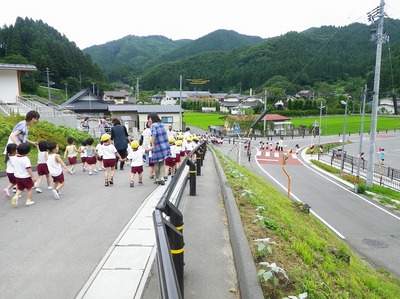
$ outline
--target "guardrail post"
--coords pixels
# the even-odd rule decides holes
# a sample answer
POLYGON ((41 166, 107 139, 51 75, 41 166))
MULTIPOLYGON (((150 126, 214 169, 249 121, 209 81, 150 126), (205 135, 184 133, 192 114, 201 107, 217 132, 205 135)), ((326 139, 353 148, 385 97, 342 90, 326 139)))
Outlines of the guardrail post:
POLYGON ((197 175, 199 175, 200 177, 201 173, 201 151, 199 148, 196 152, 196 163, 197 175))
POLYGON ((190 193, 189 191, 190 196, 192 196, 196 195, 196 167, 194 163, 189 159, 187 159, 187 165, 189 165, 189 179, 190 193))
POLYGON ((174 231, 169 231, 168 236, 170 246, 170 250, 172 255, 176 273, 182 296, 183 299, 184 295, 184 251, 183 228, 183 216, 180 212, 171 202, 168 206, 171 211, 170 216, 170 221, 173 226, 175 226, 176 230, 180 232, 180 235, 174 231))

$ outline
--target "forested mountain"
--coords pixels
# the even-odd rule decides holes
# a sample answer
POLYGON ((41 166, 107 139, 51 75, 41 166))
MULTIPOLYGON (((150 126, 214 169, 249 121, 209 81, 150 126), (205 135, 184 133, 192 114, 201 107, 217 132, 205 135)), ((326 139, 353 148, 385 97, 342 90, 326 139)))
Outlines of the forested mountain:
MULTIPOLYGON (((175 62, 165 62, 146 71, 142 76, 142 83, 145 89, 153 89, 166 90, 178 87, 178 79, 180 74, 185 78, 205 78, 211 81, 207 88, 213 91, 246 90, 252 89, 259 91, 266 87, 266 82, 277 75, 282 77, 279 87, 286 89, 288 93, 292 93, 301 88, 310 87, 320 82, 332 84, 338 81, 361 77, 370 79, 368 86, 372 86, 372 76, 375 64, 376 44, 369 40, 371 26, 356 23, 340 28, 330 26, 310 29, 301 33, 291 32, 281 36, 267 39, 262 43, 251 46, 247 46, 223 52, 207 52, 175 62)), ((386 22, 387 30, 390 34, 391 54, 387 43, 383 46, 381 86, 383 90, 393 90, 393 81, 397 84, 394 88, 399 88, 400 76, 400 70, 394 67, 400 64, 400 20, 386 22)))
POLYGON ((84 53, 89 54, 96 63, 100 66, 109 81, 120 81, 129 74, 133 73, 136 77, 143 72, 147 67, 154 65, 153 61, 164 54, 171 52, 191 42, 190 40, 184 40, 174 41, 163 36, 150 36, 142 37, 130 35, 118 40, 112 41, 105 44, 92 46, 83 50, 84 53))
POLYGON ((5 45, 3 53, 0 53, 0 62, 7 63, 13 63, 32 64, 36 66, 39 71, 29 74, 30 77, 22 77, 23 90, 26 92, 31 92, 35 90, 38 84, 47 84, 47 79, 46 68, 49 69, 50 81, 55 83, 52 87, 63 89, 66 83, 70 91, 78 91, 82 88, 91 87, 93 82, 99 85, 101 89, 105 88, 107 84, 100 68, 94 64, 90 56, 84 53, 73 43, 53 28, 41 21, 34 21, 31 19, 18 17, 14 25, 9 26, 5 26, 0 29, 0 43, 5 45))
POLYGON ((242 35, 234 31, 228 30, 218 30, 193 41, 191 40, 182 40, 174 41, 162 36, 148 36, 144 37, 132 36, 128 36, 118 40, 109 42, 103 45, 97 45, 84 49, 83 52, 89 54, 96 63, 100 66, 108 80, 113 81, 127 80, 130 75, 134 77, 138 76, 151 67, 160 63, 177 60, 196 55, 204 52, 220 50, 227 51, 240 47, 260 43, 263 39, 258 37, 242 35))
POLYGON ((163 55, 160 60, 163 61, 171 61, 180 59, 192 56, 206 52, 211 51, 227 51, 244 46, 248 45, 252 45, 263 42, 262 38, 255 36, 249 36, 240 34, 232 30, 217 30, 193 41, 185 45, 163 55))

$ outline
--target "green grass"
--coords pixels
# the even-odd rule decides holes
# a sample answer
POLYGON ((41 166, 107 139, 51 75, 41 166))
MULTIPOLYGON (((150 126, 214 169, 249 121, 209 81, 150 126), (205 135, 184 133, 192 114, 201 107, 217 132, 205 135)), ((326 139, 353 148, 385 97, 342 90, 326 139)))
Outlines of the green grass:
POLYGON ((266 270, 259 262, 274 263, 286 272, 289 278, 273 273, 274 279, 265 281, 260 278, 263 292, 265 298, 281 298, 291 296, 297 296, 302 293, 307 292, 309 298, 399 298, 400 290, 400 280, 383 270, 375 270, 366 265, 348 246, 312 215, 301 205, 288 200, 286 196, 263 178, 254 174, 244 166, 240 166, 229 158, 216 151, 219 160, 234 194, 242 219, 248 242, 252 251, 257 270, 266 270), (266 250, 262 252, 258 251, 254 240, 266 238, 277 243, 272 249, 271 253, 266 250))
MULTIPOLYGON (((185 112, 183 119, 187 126, 194 126, 202 129, 207 130, 209 125, 223 126, 224 122, 221 117, 225 116, 228 114, 214 113, 209 113, 185 112)), ((344 116, 330 116, 326 117, 322 117, 322 135, 338 135, 343 133, 344 116)), ((400 130, 400 117, 378 116, 377 127, 377 131, 387 131, 400 130)), ((359 134, 361 127, 361 116, 348 115, 346 121, 346 134, 352 133, 353 134, 359 134)), ((315 121, 319 122, 319 117, 309 117, 305 118, 294 118, 290 120, 297 129, 300 124, 308 127, 312 126, 315 121)), ((364 119, 364 132, 369 132, 370 128, 371 118, 368 114, 364 119)))

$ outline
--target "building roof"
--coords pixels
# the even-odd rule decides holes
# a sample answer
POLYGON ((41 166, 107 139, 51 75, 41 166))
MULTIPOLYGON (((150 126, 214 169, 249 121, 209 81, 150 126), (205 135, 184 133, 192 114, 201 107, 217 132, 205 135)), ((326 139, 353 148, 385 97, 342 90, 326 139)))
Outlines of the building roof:
POLYGON ((109 105, 108 107, 110 112, 117 112, 132 111, 139 113, 137 114, 156 113, 178 113, 183 112, 182 108, 178 105, 128 105, 122 104, 124 105, 109 105))
MULTIPOLYGON (((282 121, 287 121, 291 119, 278 114, 267 114, 261 121, 265 120, 268 121, 275 121, 273 122, 282 121)), ((253 118, 254 116, 258 117, 260 115, 229 115, 231 117, 234 119, 239 120, 244 120, 249 118, 253 118)), ((228 115, 222 117, 220 118, 226 118, 228 115)))
POLYGON ((32 65, 24 64, 8 64, 0 63, 0 70, 16 70, 31 71, 35 71, 37 70, 36 66, 32 65))
POLYGON ((76 94, 68 100, 59 106, 72 106, 74 111, 85 110, 103 110, 107 111, 108 109, 108 104, 99 97, 91 92, 90 89, 84 89, 86 90, 82 90, 76 94), (93 100, 87 100, 87 98, 85 97, 93 98, 93 100))
POLYGON ((284 116, 277 114, 266 114, 266 116, 261 120, 272 121, 276 122, 279 121, 287 121, 291 119, 284 116))
MULTIPOLYGON (((165 93, 166 97, 173 98, 179 98, 180 96, 181 91, 180 93, 180 91, 165 91, 165 93)), ((182 97, 183 98, 187 98, 190 96, 185 92, 187 91, 182 91, 182 97)))
POLYGON ((131 94, 127 91, 104 91, 104 95, 108 97, 120 98, 122 97, 126 98, 125 97, 130 95, 131 94))

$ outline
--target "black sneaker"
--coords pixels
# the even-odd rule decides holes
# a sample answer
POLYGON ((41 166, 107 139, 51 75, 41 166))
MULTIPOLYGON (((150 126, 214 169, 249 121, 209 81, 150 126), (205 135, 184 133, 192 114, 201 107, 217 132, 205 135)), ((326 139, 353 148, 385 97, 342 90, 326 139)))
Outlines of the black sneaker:
POLYGON ((161 180, 160 183, 160 185, 165 185, 165 181, 163 180, 161 180))
POLYGON ((134 187, 134 182, 132 181, 130 181, 130 187, 134 187))
POLYGON ((106 187, 109 186, 109 182, 107 181, 105 181, 105 185, 106 187))
POLYGON ((109 183, 111 185, 113 185, 113 178, 110 178, 109 183))

